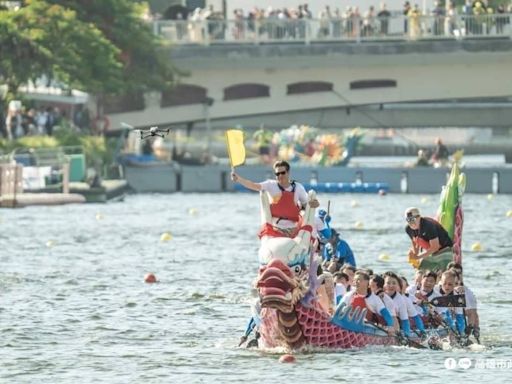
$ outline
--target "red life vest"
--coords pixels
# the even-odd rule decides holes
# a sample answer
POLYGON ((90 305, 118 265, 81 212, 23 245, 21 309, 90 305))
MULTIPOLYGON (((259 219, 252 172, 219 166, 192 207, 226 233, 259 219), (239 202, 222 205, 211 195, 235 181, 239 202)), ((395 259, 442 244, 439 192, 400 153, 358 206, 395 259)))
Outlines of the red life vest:
POLYGON ((287 191, 278 184, 278 186, 281 191, 281 195, 280 199, 276 202, 270 205, 270 209, 272 217, 276 218, 289 220, 294 222, 298 222, 300 218, 300 209, 295 202, 294 196, 295 194, 295 182, 292 182, 292 191, 287 191))

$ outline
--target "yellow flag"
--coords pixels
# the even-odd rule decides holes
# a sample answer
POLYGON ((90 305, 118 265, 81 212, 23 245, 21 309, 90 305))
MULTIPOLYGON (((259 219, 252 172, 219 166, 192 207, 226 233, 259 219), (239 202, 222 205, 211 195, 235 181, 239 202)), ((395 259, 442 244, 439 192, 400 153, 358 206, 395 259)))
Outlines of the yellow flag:
POLYGON ((229 156, 230 162, 232 168, 244 164, 246 157, 244 142, 244 136, 243 131, 234 129, 226 131, 226 135, 227 151, 229 156))

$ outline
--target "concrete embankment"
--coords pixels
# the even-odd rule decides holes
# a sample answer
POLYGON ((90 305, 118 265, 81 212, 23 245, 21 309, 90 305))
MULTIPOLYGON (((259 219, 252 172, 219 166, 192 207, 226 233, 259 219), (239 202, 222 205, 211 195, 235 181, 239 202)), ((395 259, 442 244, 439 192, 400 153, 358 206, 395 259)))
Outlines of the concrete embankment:
MULTIPOLYGON (((390 193, 439 193, 446 182, 451 169, 445 168, 424 168, 330 167, 293 167, 292 172, 292 178, 303 183, 309 183, 313 180, 319 183, 388 183, 390 193)), ((161 193, 184 192, 231 192, 235 190, 230 178, 230 168, 225 165, 197 166, 180 166, 169 164, 161 164, 157 166, 126 166, 125 175, 130 186, 137 192, 156 192, 161 193)), ((466 193, 489 193, 512 194, 512 167, 501 167, 475 168, 464 168, 467 178, 466 193)), ((242 176, 255 181, 260 181, 270 178, 274 178, 269 166, 241 166, 236 171, 242 176)))

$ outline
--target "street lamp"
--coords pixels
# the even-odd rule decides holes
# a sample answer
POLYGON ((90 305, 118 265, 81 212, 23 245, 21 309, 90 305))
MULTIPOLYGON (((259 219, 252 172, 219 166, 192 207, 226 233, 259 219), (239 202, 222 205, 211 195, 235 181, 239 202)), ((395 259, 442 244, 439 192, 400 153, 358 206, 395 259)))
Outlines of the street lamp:
POLYGON ((213 104, 214 103, 214 99, 210 97, 206 97, 203 101, 205 120, 206 127, 207 133, 207 149, 206 147, 207 162, 210 162, 211 156, 211 146, 212 138, 211 133, 210 112, 210 108, 213 104))

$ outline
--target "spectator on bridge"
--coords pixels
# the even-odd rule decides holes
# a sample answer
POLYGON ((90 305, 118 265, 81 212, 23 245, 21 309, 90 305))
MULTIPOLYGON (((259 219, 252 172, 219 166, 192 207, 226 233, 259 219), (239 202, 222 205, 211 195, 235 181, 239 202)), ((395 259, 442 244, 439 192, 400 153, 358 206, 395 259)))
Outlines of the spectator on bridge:
POLYGON ((320 28, 318 32, 318 37, 320 38, 324 38, 329 36, 330 34, 330 25, 332 17, 331 13, 330 8, 327 4, 324 10, 320 12, 319 16, 320 28))
POLYGON ((450 2, 448 8, 446 15, 445 22, 445 33, 450 36, 454 35, 456 30, 459 32, 457 36, 460 36, 459 27, 457 21, 457 10, 453 2, 450 2))
POLYGON ((432 15, 434 19, 433 25, 432 28, 432 34, 436 36, 440 35, 444 34, 443 33, 442 29, 444 25, 444 21, 445 11, 444 6, 441 6, 439 2, 435 0, 434 5, 434 7, 432 11, 432 15))
POLYGON ((408 12, 409 26, 409 35, 412 40, 414 40, 421 36, 421 31, 421 23, 420 23, 422 15, 418 4, 414 4, 414 8, 410 9, 409 14, 408 12))
POLYGON ((333 14, 332 21, 332 36, 335 38, 340 38, 342 33, 342 16, 340 11, 339 8, 336 8, 333 14))
POLYGON ((506 13, 505 6, 501 3, 497 8, 496 12, 499 16, 496 17, 496 31, 498 35, 503 34, 504 28, 504 26, 508 23, 507 19, 508 20, 507 16, 501 16, 506 13))
POLYGON ((381 9, 377 15, 377 17, 380 22, 380 34, 384 36, 388 34, 389 26, 389 19, 391 16, 390 12, 388 11, 385 3, 381 3, 381 9))
POLYGON ((467 35, 471 33, 473 33, 473 10, 472 1, 470 0, 466 0, 464 5, 462 8, 462 14, 464 15, 465 33, 467 35))
POLYGON ((373 6, 370 6, 368 10, 368 11, 365 12, 364 17, 363 23, 362 36, 373 36, 375 27, 375 11, 373 6))
POLYGON ((411 6, 409 1, 406 1, 404 4, 403 8, 404 22, 404 35, 407 35, 409 31, 409 14, 411 10, 411 6))

